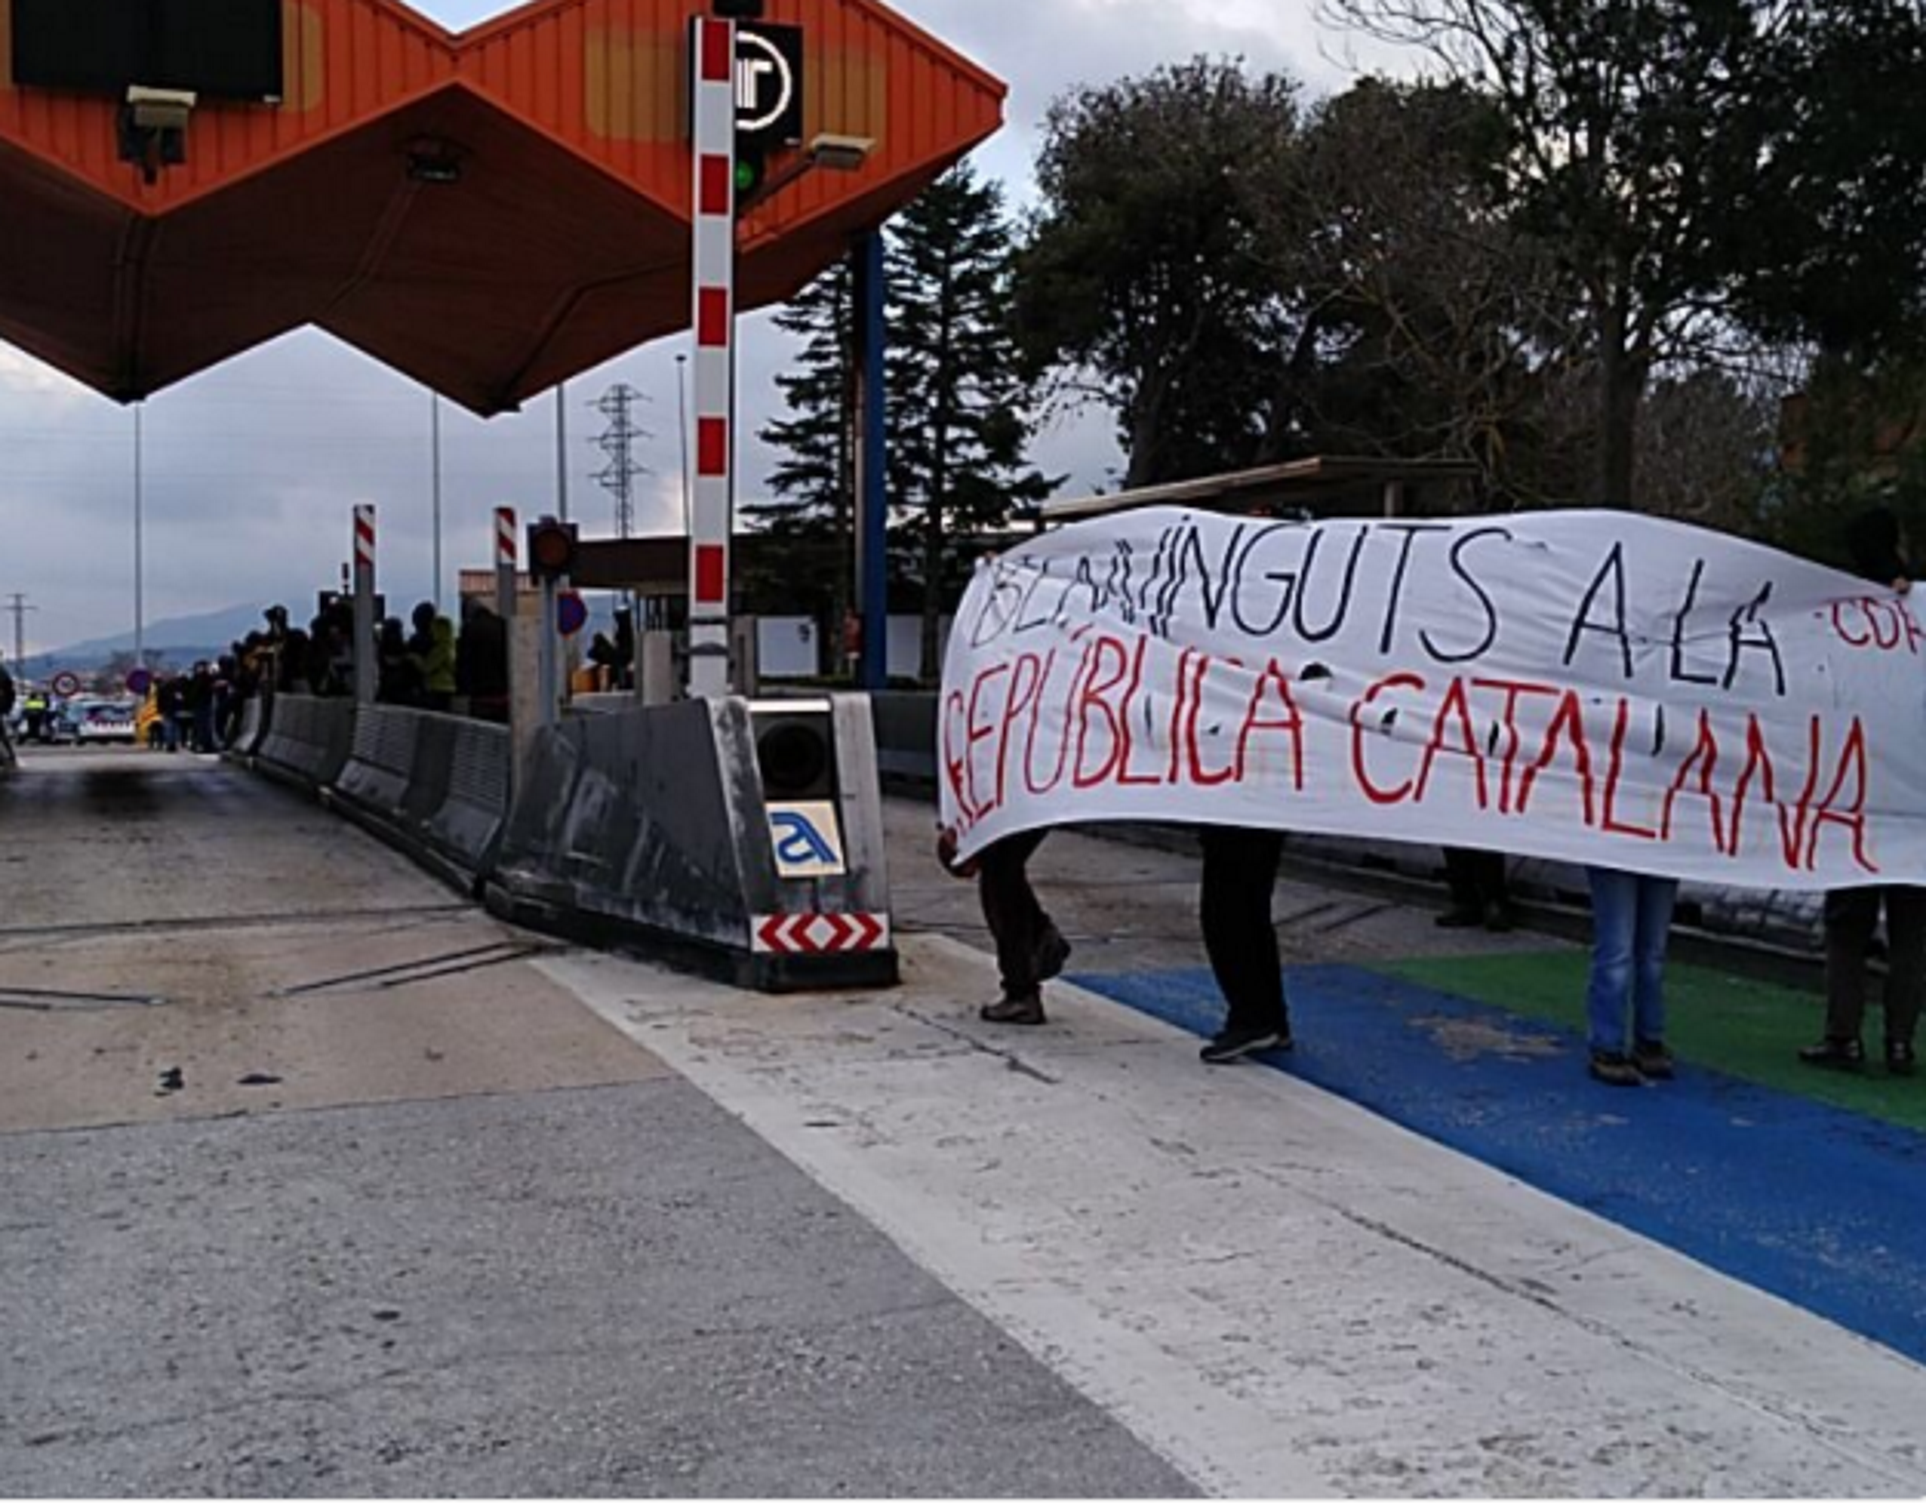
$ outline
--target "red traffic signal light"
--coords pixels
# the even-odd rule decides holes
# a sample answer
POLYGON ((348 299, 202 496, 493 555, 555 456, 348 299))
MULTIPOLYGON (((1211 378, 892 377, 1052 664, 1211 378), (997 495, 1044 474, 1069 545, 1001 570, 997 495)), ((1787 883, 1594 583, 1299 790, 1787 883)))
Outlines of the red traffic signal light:
POLYGON ((528 532, 528 556, 531 572, 537 579, 551 579, 570 575, 574 565, 579 538, 577 526, 550 519, 545 519, 530 526, 528 532))

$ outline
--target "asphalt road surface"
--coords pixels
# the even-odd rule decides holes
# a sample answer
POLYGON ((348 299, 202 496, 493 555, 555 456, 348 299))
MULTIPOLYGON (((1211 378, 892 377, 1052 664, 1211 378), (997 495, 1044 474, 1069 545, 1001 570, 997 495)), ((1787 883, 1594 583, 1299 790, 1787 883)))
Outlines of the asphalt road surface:
POLYGON ((1190 1494, 1190 1482, 715 1103, 534 969, 548 945, 501 927, 318 807, 211 761, 130 753, 34 753, 0 792, 0 1249, 0 1495, 995 1496, 1190 1494))

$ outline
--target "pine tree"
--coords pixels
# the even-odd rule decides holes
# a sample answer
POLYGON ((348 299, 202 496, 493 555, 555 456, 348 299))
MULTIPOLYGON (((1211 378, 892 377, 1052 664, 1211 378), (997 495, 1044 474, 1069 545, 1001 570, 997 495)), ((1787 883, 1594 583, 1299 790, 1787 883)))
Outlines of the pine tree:
POLYGON ((1010 323, 1012 240, 1000 189, 963 164, 923 193, 891 230, 887 260, 890 307, 888 374, 891 506, 907 516, 914 574, 920 576, 924 594, 921 671, 926 682, 938 677, 942 609, 969 564, 956 556, 957 536, 1006 525, 1015 510, 1046 498, 1055 484, 1027 465, 1026 452, 1035 428, 1033 396, 1022 378, 1010 323))
POLYGON ((854 522, 854 436, 850 397, 853 369, 853 281, 847 263, 837 263, 808 286, 776 316, 777 327, 802 343, 791 370, 775 379, 788 413, 762 429, 761 439, 782 454, 767 480, 773 501, 743 507, 745 517, 785 543, 770 557, 780 562, 781 578, 757 584, 789 601, 803 603, 828 628, 828 643, 839 643, 841 626, 853 595, 853 565, 848 547, 854 522))

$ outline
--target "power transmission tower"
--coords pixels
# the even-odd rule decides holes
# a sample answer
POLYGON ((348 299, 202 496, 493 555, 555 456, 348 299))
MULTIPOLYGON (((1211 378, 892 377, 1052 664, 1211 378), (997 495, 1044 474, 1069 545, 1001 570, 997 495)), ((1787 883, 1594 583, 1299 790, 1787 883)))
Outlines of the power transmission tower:
POLYGON ((7 610, 14 617, 13 656, 15 665, 24 670, 25 652, 24 626, 26 614, 39 610, 30 604, 25 594, 15 593, 10 595, 7 610))
POLYGON ((632 411, 636 404, 649 401, 646 396, 627 384, 617 384, 592 406, 608 420, 608 427, 598 439, 598 445, 608 459, 608 465, 593 478, 615 498, 615 512, 618 537, 625 539, 633 536, 635 523, 635 479, 650 472, 633 458, 636 442, 650 440, 653 436, 633 422, 632 411))

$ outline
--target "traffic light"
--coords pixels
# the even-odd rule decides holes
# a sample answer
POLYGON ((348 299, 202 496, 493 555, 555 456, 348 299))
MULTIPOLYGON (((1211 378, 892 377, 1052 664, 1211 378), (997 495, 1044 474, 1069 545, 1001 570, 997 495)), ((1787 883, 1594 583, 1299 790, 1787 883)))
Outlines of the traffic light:
POLYGON ((741 205, 754 198, 762 188, 767 178, 767 155, 763 144, 747 142, 738 137, 735 173, 735 191, 737 203, 741 205))
POLYGON ((576 525, 562 523, 552 518, 546 518, 528 527, 528 556, 531 573, 536 579, 556 579, 570 575, 573 569, 580 535, 576 525))

